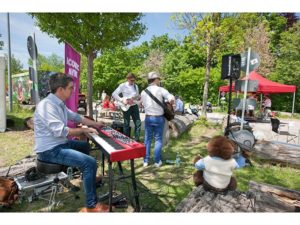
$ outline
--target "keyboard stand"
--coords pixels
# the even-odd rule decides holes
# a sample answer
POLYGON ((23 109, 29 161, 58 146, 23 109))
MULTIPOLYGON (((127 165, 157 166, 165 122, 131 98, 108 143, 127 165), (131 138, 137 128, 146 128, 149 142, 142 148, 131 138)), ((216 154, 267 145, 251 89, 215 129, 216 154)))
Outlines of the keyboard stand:
POLYGON ((112 212, 112 202, 113 186, 113 174, 112 163, 109 159, 108 165, 109 171, 109 212, 112 212))
POLYGON ((121 161, 118 161, 119 174, 120 176, 124 176, 123 169, 122 168, 121 161))
MULTIPOLYGON (((115 149, 112 148, 116 147, 117 149, 123 146, 113 146, 105 140, 103 139, 104 135, 100 131, 99 135, 102 134, 101 137, 97 135, 90 133, 86 134, 88 138, 89 139, 96 144, 97 148, 101 151, 102 170, 102 174, 104 177, 105 163, 105 157, 107 157, 108 161, 108 165, 109 173, 108 171, 109 179, 109 211, 112 212, 112 203, 113 187, 114 187, 113 183, 114 179, 113 178, 114 174, 113 173, 112 164, 113 162, 117 162, 121 179, 123 179, 131 177, 133 190, 133 194, 135 199, 135 212, 140 212, 139 194, 138 194, 136 181, 135 174, 134 159, 130 159, 130 164, 131 174, 128 176, 124 176, 121 161, 123 161, 126 159, 117 161, 116 158, 110 159, 111 155, 110 153, 115 149)), ((144 157, 145 152, 144 153, 143 151, 141 155, 140 151, 136 156, 140 157, 144 157)), ((144 151, 145 151, 145 148, 143 145, 144 151)), ((128 158, 125 160, 128 160, 129 156, 128 158)))
POLYGON ((135 200, 136 205, 135 208, 135 212, 140 212, 139 196, 137 189, 136 181, 135 176, 135 170, 134 163, 134 159, 132 159, 130 160, 131 168, 131 175, 133 188, 133 192, 135 200))
MULTIPOLYGON (((123 177, 123 179, 131 177, 133 190, 133 193, 136 205, 135 206, 135 212, 140 212, 139 194, 138 194, 136 181, 135 174, 134 159, 130 159, 131 175, 127 177, 123 177)), ((113 190, 113 184, 114 178, 113 180, 114 175, 112 167, 112 163, 109 159, 108 161, 109 179, 109 211, 112 212, 112 208, 113 190)), ((102 173, 104 176, 104 158, 105 156, 102 152, 102 169, 103 169, 102 173)), ((121 164, 121 163, 119 160, 118 164, 121 175, 123 176, 123 172, 121 164)))

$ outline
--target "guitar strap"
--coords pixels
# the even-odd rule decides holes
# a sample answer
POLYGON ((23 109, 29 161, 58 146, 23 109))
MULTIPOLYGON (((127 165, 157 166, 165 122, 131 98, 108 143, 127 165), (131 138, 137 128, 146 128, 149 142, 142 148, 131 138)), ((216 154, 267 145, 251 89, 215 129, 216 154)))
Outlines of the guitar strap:
POLYGON ((147 89, 145 89, 145 92, 159 105, 165 110, 165 105, 160 101, 147 89))

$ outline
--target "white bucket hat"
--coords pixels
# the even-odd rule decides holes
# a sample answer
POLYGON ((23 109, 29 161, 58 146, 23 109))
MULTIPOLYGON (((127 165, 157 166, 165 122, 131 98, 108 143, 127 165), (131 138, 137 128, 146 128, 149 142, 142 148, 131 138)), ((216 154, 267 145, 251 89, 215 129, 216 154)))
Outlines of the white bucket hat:
POLYGON ((151 72, 149 72, 147 78, 149 80, 158 78, 159 80, 160 78, 160 76, 157 72, 153 71, 151 72))

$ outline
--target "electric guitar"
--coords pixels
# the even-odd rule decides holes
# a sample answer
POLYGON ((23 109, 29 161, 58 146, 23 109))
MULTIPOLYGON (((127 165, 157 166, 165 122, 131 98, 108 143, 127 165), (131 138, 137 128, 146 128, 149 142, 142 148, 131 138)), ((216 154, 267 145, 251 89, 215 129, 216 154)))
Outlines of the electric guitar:
POLYGON ((117 104, 122 110, 123 111, 125 112, 126 111, 133 105, 137 104, 138 106, 140 103, 141 102, 133 98, 126 98, 129 99, 133 99, 131 104, 124 104, 122 100, 123 100, 123 97, 121 101, 117 101, 117 104))

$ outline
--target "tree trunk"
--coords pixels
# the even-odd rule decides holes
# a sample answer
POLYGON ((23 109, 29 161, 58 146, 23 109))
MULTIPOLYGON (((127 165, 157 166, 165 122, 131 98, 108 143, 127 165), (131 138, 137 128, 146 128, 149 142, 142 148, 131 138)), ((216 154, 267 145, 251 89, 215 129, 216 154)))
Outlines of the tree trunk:
POLYGON ((176 208, 176 212, 255 212, 255 209, 253 205, 253 201, 252 196, 248 196, 247 194, 236 191, 230 191, 225 195, 213 193, 214 192, 205 191, 202 185, 200 185, 191 192, 183 201, 178 204, 176 208))
POLYGON ((0 168, 0 176, 7 176, 14 177, 18 175, 24 175, 27 170, 32 167, 35 167, 36 165, 36 155, 31 155, 19 161, 14 165, 0 168))
POLYGON ((176 212, 299 212, 300 208, 300 192, 295 190, 290 190, 285 188, 267 184, 257 183, 253 181, 250 181, 249 186, 249 192, 230 191, 226 194, 218 194, 207 191, 204 190, 203 185, 196 188, 181 202, 176 206, 176 212))
POLYGON ((184 115, 175 115, 175 117, 173 120, 169 121, 169 124, 171 136, 176 138, 177 137, 187 130, 192 125, 195 120, 197 120, 197 116, 195 115, 186 114, 184 115))
POLYGON ((255 181, 250 181, 249 186, 249 190, 255 194, 256 199, 255 203, 255 207, 258 212, 300 212, 300 191, 287 189, 282 187, 259 183, 253 182, 255 181))
POLYGON ((88 58, 87 79, 87 98, 88 110, 88 114, 92 119, 93 117, 93 104, 92 106, 93 100, 93 80, 92 82, 93 74, 93 61, 95 58, 95 54, 94 52, 90 52, 87 57, 88 58))
POLYGON ((263 141, 258 141, 255 145, 253 154, 258 157, 264 159, 291 165, 298 167, 300 167, 300 145, 294 145, 286 143, 278 142, 272 142, 261 140, 263 141))
POLYGON ((207 59, 206 64, 205 81, 203 93, 202 108, 201 113, 201 117, 207 117, 206 111, 206 107, 208 95, 208 91, 210 75, 211 59, 211 38, 209 34, 208 33, 207 42, 207 59))

